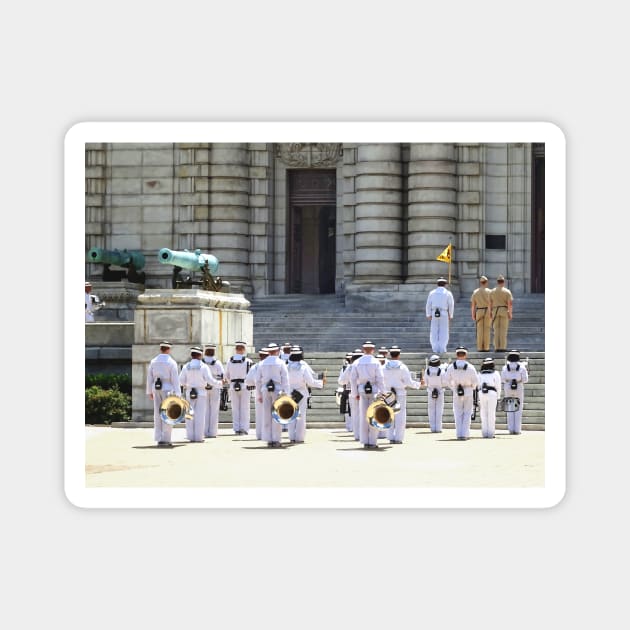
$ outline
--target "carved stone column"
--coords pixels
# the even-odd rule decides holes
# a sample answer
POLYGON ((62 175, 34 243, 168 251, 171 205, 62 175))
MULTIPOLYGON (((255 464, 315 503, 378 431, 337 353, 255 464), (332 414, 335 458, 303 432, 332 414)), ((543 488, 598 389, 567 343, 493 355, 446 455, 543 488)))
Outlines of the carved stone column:
MULTIPOLYGON (((456 149, 453 144, 443 143, 421 144, 413 142, 410 146, 408 185, 408 274, 406 282, 414 284, 418 283, 433 287, 437 278, 448 273, 445 264, 435 259, 449 243, 453 241, 456 227, 457 207, 456 149)), ((455 265, 451 270, 454 276, 455 265)))
POLYGON ((212 144, 210 156, 210 202, 209 241, 211 253, 220 260, 219 275, 230 283, 234 289, 251 295, 252 289, 249 270, 250 228, 249 194, 250 190, 248 145, 244 143, 232 144, 212 144))
POLYGON ((398 142, 385 144, 360 144, 357 148, 357 159, 355 168, 355 248, 354 283, 378 284, 389 283, 399 283, 401 279, 402 243, 402 195, 401 191, 402 179, 401 146, 398 142))

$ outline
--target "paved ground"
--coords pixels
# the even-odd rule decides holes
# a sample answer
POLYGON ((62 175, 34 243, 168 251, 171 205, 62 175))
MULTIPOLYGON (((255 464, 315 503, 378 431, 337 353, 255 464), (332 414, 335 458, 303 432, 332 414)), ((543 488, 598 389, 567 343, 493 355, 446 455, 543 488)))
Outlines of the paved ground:
POLYGON ((184 428, 174 428, 172 447, 157 447, 153 441, 153 429, 87 426, 85 430, 86 442, 86 487, 137 488, 164 487, 320 487, 495 488, 527 488, 544 487, 545 431, 526 431, 519 435, 510 435, 504 430, 499 430, 495 439, 482 439, 478 430, 473 430, 470 441, 457 441, 453 428, 434 435, 427 429, 407 429, 404 445, 391 445, 388 440, 379 440, 379 449, 366 451, 345 429, 308 429, 305 444, 291 445, 283 432, 283 448, 270 449, 252 435, 236 437, 231 430, 221 428, 219 437, 200 443, 188 443, 184 428))

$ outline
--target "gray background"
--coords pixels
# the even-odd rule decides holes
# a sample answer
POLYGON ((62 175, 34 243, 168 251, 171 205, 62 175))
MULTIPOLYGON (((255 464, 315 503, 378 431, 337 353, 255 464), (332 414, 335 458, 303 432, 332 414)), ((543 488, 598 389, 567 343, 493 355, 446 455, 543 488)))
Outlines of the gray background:
MULTIPOLYGON (((429 8, 396 1, 338 3, 240 2, 230 7, 188 2, 113 2, 95 4, 74 2, 11 4, 4 15, 2 152, 5 268, 5 385, 3 473, 4 612, 12 627, 36 627, 55 617, 67 628, 187 627, 196 619, 206 624, 286 627, 425 625, 448 627, 523 628, 553 622, 619 627, 626 616, 623 589, 627 559, 627 409, 614 390, 623 385, 626 312, 621 303, 625 244, 628 126, 627 67, 628 47, 623 13, 613 1, 584 6, 546 3, 452 2, 429 8), (63 491, 63 416, 83 401, 83 383, 77 382, 77 401, 62 400, 63 333, 63 138, 67 128, 80 121, 302 120, 549 121, 563 128, 567 142, 567 359, 546 369, 567 370, 567 493, 563 502, 551 510, 280 511, 144 510, 81 510, 67 503, 63 491)), ((547 269, 547 293, 566 281, 547 269)))

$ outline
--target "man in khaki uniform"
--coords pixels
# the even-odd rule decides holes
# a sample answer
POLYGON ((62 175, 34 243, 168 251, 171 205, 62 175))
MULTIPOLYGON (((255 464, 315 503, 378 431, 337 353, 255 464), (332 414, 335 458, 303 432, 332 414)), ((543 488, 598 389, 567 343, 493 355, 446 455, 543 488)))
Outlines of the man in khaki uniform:
POLYGON ((477 351, 490 351, 491 311, 491 301, 490 299, 491 291, 488 287, 488 280, 486 276, 481 276, 480 281, 480 286, 472 292, 471 301, 471 316, 476 325, 476 335, 477 351))
POLYGON ((498 352, 507 352, 507 338, 509 322, 512 318, 512 309, 513 299, 512 294, 509 290, 505 288, 505 280, 503 275, 499 275, 497 279, 497 286, 491 291, 490 296, 492 311, 492 317, 494 341, 494 349, 498 352))

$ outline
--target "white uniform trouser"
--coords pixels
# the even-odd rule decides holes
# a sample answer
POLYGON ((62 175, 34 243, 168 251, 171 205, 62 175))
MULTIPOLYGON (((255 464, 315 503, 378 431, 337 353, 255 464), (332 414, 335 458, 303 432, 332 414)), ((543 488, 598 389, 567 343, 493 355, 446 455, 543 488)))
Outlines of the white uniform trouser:
POLYGON ((352 418, 350 414, 346 413, 345 415, 344 413, 344 419, 345 427, 346 431, 351 432, 353 431, 352 422, 352 418))
POLYGON ((236 391, 232 388, 230 392, 232 414, 233 426, 233 431, 249 431, 250 425, 250 409, 251 391, 246 389, 246 387, 242 382, 240 391, 236 391))
POLYGON ((482 437, 487 438, 491 438, 495 436, 496 411, 498 394, 494 391, 489 391, 485 394, 480 391, 479 394, 479 401, 481 420, 481 427, 482 437))
POLYGON ((255 397, 255 425, 256 439, 261 440, 263 435, 263 403, 258 401, 258 395, 256 392, 255 397))
POLYGON ((281 442, 282 425, 275 421, 273 419, 271 415, 273 408, 272 406, 274 401, 278 398, 278 393, 274 391, 274 392, 263 391, 262 414, 263 421, 262 434, 262 440, 268 442, 281 442))
POLYGON ((510 433, 521 433, 522 423, 523 395, 517 396, 513 394, 508 394, 508 396, 516 397, 520 399, 520 406, 518 411, 514 412, 506 412, 507 420, 507 428, 510 433))
POLYGON ((456 438, 466 438, 470 437, 470 429, 473 406, 473 394, 460 396, 455 392, 453 394, 453 411, 456 428, 456 438))
POLYGON ((354 395, 350 395, 349 400, 351 415, 352 430, 356 441, 360 441, 360 428, 361 426, 359 413, 359 402, 354 395))
POLYGON ((189 398, 190 392, 186 391, 186 397, 189 402, 194 413, 192 420, 186 420, 186 432, 188 440, 195 442, 203 442, 207 403, 207 396, 205 395, 205 390, 201 390, 197 398, 192 400, 189 398))
POLYGON ((207 391, 206 418, 204 428, 204 437, 216 437, 218 432, 219 420, 219 408, 220 404, 221 388, 213 387, 213 389, 207 391))
POLYGON ((305 439, 306 425, 306 419, 308 403, 308 390, 304 389, 297 389, 303 396, 303 397, 298 404, 300 410, 298 419, 292 422, 288 425, 289 439, 299 442, 303 442, 305 439))
POLYGON ((430 327, 430 341, 432 349, 434 353, 443 353, 447 352, 447 346, 449 339, 449 319, 448 312, 442 312, 440 317, 436 318, 434 314, 432 317, 430 327))
POLYGON ((161 390, 153 390, 154 418, 154 439, 156 442, 171 443, 172 426, 162 421, 160 414, 160 406, 164 399, 168 396, 168 392, 161 390))
POLYGON ((387 436, 390 440, 403 442, 406 425, 406 401, 407 395, 397 390, 396 394, 397 400, 400 404, 400 411, 396 414, 395 414, 392 427, 388 430, 388 434, 387 436))
POLYGON ((377 444, 379 429, 372 426, 367 419, 367 410, 369 406, 374 400, 374 394, 367 394, 361 393, 359 401, 359 412, 358 416, 360 420, 360 440, 362 444, 375 445, 377 444))
POLYGON ((438 387, 438 398, 432 398, 432 388, 428 388, 428 404, 427 404, 429 423, 431 432, 442 432, 442 423, 444 407, 444 390, 438 387))

